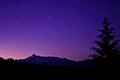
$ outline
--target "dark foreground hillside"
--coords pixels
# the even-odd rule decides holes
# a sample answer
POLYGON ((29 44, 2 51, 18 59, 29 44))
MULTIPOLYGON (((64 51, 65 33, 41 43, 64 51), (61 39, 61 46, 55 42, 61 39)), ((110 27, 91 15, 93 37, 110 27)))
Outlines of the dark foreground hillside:
POLYGON ((95 68, 79 69, 74 69, 69 67, 55 66, 43 66, 30 64, 22 63, 23 64, 17 63, 3 63, 5 64, 0 64, 0 78, 1 78, 0 80, 28 80, 30 79, 35 80, 39 80, 50 79, 50 80, 54 79, 58 80, 59 79, 65 79, 70 80, 68 79, 77 80, 86 80, 84 79, 91 80, 89 79, 94 80, 118 80, 120 79, 119 75, 120 69, 119 69, 120 67, 115 65, 116 66, 107 66, 102 68, 102 67, 95 68))

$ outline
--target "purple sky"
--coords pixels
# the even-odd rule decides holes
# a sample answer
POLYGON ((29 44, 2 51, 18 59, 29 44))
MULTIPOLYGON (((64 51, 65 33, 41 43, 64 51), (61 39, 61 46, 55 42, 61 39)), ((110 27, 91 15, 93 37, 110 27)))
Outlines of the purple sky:
POLYGON ((21 58, 25 58, 33 54, 34 53, 41 56, 50 56, 63 57, 74 60, 82 60, 87 59, 90 54, 91 54, 90 47, 94 46, 93 42, 96 40, 96 36, 99 32, 96 30, 102 27, 102 22, 105 15, 109 16, 109 17, 112 22, 112 26, 116 28, 117 28, 117 32, 120 32, 120 0, 0 0, 0 56, 6 58, 11 57, 16 59, 21 58))

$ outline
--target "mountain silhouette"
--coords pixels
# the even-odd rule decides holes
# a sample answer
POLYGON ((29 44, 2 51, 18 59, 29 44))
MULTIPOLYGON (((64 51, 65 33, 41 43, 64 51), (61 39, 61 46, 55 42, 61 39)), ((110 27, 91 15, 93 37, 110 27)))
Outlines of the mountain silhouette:
POLYGON ((53 65, 58 66, 69 66, 73 64, 74 63, 76 62, 65 58, 51 57, 46 57, 40 56, 33 54, 33 55, 27 58, 18 60, 18 61, 22 63, 25 62, 33 64, 40 64, 44 65, 55 66, 53 65))
POLYGON ((33 54, 32 56, 26 57, 28 58, 18 60, 18 62, 23 63, 27 63, 40 65, 51 66, 65 66, 77 68, 84 68, 93 67, 96 65, 88 61, 75 61, 64 58, 54 57, 46 57, 40 56, 33 54))

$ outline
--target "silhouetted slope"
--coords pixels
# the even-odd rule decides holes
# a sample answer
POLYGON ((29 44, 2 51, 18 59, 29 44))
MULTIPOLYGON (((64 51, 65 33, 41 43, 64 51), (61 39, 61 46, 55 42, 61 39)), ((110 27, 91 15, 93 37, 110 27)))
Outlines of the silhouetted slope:
POLYGON ((96 65, 95 64, 88 61, 81 61, 79 62, 70 60, 65 58, 51 57, 46 57, 38 56, 34 54, 33 55, 25 59, 22 59, 18 60, 18 62, 23 63, 28 63, 40 65, 51 66, 66 66, 76 68, 86 68, 95 67, 96 65))
POLYGON ((52 65, 60 66, 64 66, 64 65, 68 66, 72 64, 72 63, 76 61, 69 60, 65 58, 51 57, 46 57, 38 56, 34 54, 33 55, 25 59, 19 60, 19 62, 25 62, 35 64, 41 64, 46 65, 50 65, 54 66, 52 65))

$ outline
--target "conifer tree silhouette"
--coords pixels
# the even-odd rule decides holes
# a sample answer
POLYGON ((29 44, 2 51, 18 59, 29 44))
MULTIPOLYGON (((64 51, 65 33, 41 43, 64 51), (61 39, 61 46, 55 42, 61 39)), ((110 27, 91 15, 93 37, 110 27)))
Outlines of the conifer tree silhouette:
POLYGON ((99 40, 94 42, 96 45, 96 47, 91 47, 91 49, 96 53, 89 56, 93 57, 91 58, 97 59, 101 59, 99 60, 106 59, 112 59, 119 55, 120 53, 120 49, 119 42, 120 40, 116 40, 116 36, 115 31, 114 33, 115 28, 111 28, 110 25, 111 24, 108 20, 107 16, 104 17, 103 25, 103 29, 101 29, 97 30, 101 32, 102 33, 95 37, 99 39, 99 40))

